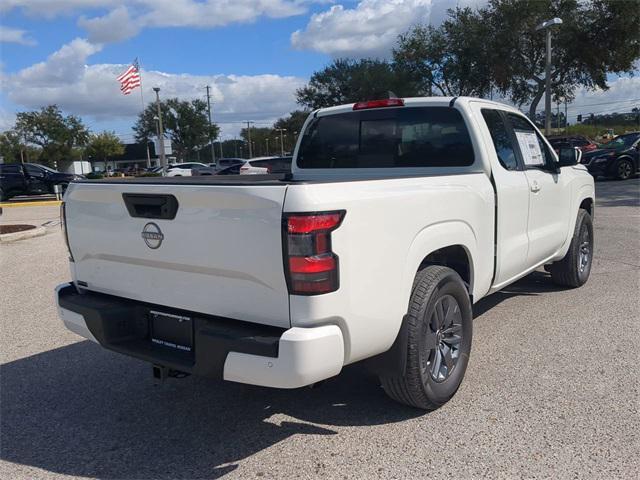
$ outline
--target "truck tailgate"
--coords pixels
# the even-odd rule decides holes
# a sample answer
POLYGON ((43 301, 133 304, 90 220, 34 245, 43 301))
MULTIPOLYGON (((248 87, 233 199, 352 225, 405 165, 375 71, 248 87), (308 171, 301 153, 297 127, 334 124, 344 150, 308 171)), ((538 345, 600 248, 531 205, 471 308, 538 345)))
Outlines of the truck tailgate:
POLYGON ((286 328, 290 326, 288 293, 283 270, 281 221, 286 185, 221 185, 109 183, 72 183, 65 196, 65 208, 70 249, 73 256, 76 279, 87 284, 89 290, 170 307, 286 328), (151 198, 166 199, 173 195, 179 204, 174 218, 156 218, 159 210, 154 207, 131 210, 131 203, 144 202, 151 198))

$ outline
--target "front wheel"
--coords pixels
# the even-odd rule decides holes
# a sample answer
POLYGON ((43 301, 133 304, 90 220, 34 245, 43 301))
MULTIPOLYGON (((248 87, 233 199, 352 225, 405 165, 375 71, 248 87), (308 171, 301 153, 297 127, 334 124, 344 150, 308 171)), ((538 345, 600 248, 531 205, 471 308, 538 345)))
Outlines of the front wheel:
POLYGON ((408 313, 405 319, 407 323, 406 367, 404 373, 399 375, 381 377, 381 383, 386 393, 395 400, 404 404, 427 410, 437 409, 451 399, 458 389, 464 376, 470 355, 472 335, 472 314, 470 298, 466 288, 460 276, 450 268, 439 266, 428 266, 418 273, 414 282, 408 313))
POLYGON ((593 226, 590 214, 585 209, 580 209, 578 215, 571 243, 568 251, 563 259, 552 264, 549 269, 554 283, 564 286, 573 287, 580 287, 587 281, 589 277, 593 259, 594 238, 593 237, 593 226))

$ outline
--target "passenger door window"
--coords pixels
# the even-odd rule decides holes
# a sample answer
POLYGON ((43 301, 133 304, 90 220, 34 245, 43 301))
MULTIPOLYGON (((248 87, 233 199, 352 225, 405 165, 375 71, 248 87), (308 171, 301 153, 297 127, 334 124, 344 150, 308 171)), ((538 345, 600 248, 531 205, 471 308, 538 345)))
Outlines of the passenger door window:
POLYGON ((525 168, 531 168, 546 169, 552 167, 554 162, 554 158, 542 137, 535 129, 529 120, 522 116, 512 113, 508 113, 509 121, 511 122, 519 148, 521 157, 525 168))
POLYGON ((25 165, 25 167, 29 176, 37 178, 42 178, 45 176, 45 172, 41 169, 37 167, 35 167, 31 165, 25 165))

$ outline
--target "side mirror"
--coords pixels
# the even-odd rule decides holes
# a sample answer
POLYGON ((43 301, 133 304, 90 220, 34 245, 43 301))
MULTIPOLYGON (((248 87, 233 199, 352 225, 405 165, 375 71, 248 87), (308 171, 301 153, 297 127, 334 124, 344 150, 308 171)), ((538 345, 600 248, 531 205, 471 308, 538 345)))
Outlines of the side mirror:
POLYGON ((582 157, 582 153, 580 149, 575 147, 563 147, 558 150, 559 167, 569 166, 573 166, 579 164, 582 157))

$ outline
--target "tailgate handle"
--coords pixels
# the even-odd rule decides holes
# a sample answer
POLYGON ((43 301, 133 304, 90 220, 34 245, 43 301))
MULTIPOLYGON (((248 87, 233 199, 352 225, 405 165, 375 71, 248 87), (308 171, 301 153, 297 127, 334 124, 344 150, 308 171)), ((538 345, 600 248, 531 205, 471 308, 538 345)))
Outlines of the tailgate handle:
POLYGON ((171 220, 175 218, 178 208, 178 201, 173 195, 165 194, 149 194, 123 193, 122 195, 127 209, 131 217, 154 219, 164 219, 171 220))

